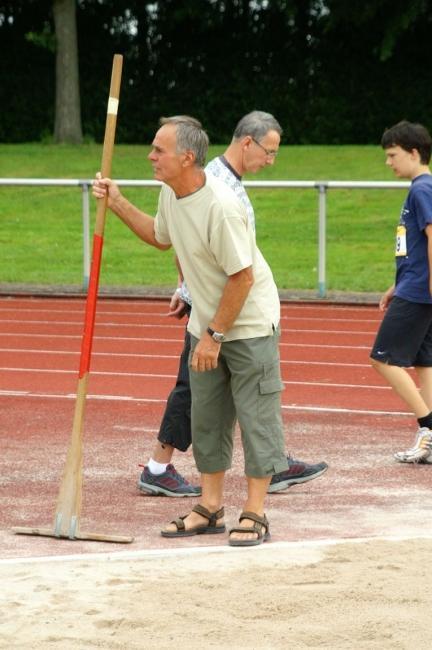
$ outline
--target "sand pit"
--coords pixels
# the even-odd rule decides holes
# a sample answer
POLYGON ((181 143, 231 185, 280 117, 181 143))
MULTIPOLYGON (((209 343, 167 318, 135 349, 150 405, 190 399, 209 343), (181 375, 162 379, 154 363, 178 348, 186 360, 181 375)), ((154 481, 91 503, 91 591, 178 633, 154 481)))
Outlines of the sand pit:
POLYGON ((246 648, 259 650, 280 648, 294 650, 317 648, 353 650, 413 650, 430 647, 432 639, 430 620, 432 593, 429 566, 432 549, 432 539, 362 540, 352 542, 270 543, 256 549, 202 548, 84 556, 0 561, 1 594, 0 647, 64 650, 102 648, 111 650, 160 649, 179 647, 186 650, 246 648))

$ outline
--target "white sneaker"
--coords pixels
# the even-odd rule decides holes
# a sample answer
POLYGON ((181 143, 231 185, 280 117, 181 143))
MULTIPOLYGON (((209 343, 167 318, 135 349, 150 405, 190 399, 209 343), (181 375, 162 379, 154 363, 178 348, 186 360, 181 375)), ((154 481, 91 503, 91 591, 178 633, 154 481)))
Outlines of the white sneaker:
POLYGON ((429 428, 421 427, 416 434, 416 439, 413 447, 405 451, 395 453, 394 456, 397 461, 404 463, 428 463, 432 464, 432 432, 429 428))

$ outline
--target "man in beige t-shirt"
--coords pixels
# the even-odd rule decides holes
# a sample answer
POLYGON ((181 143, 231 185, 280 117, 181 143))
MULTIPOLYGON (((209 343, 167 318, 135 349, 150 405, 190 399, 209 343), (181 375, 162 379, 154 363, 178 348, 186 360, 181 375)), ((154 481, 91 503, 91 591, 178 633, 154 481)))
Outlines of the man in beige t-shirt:
POLYGON ((205 185, 198 191, 186 197, 177 199, 171 187, 164 186, 160 194, 158 210, 155 221, 155 236, 160 243, 172 245, 182 263, 182 271, 193 298, 193 308, 187 330, 198 339, 215 315, 228 276, 252 266, 254 281, 240 312, 229 330, 224 333, 226 341, 272 335, 280 320, 280 304, 278 294, 270 268, 256 245, 255 232, 247 217, 246 210, 232 190, 224 183, 211 175, 206 175, 205 185))
POLYGON ((237 546, 257 545, 269 538, 269 525, 264 513, 265 497, 272 475, 287 469, 280 405, 281 380, 278 349, 279 301, 276 287, 270 270, 256 245, 254 232, 250 226, 244 208, 231 189, 216 179, 206 177, 203 169, 208 139, 199 122, 185 115, 163 119, 153 141, 149 158, 153 166, 155 178, 164 182, 155 219, 139 210, 123 197, 115 183, 98 175, 92 191, 98 200, 108 195, 108 205, 141 239, 162 250, 174 246, 195 307, 188 327, 191 334, 190 376, 192 395, 193 453, 201 476, 202 500, 188 515, 178 518, 161 531, 163 536, 175 538, 200 534, 224 533, 223 488, 224 476, 232 461, 234 423, 237 419, 241 429, 247 485, 247 495, 237 528, 230 530, 229 544, 237 546))

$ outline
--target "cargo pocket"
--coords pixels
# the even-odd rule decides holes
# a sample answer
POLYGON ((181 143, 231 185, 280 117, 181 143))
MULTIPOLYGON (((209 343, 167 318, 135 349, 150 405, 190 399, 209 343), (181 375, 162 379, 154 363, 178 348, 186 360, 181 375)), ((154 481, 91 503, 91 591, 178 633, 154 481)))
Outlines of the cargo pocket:
POLYGON ((261 425, 269 425, 273 428, 276 422, 278 422, 280 418, 280 393, 284 390, 284 386, 279 377, 263 377, 259 382, 258 386, 259 390, 258 401, 258 420, 261 425))

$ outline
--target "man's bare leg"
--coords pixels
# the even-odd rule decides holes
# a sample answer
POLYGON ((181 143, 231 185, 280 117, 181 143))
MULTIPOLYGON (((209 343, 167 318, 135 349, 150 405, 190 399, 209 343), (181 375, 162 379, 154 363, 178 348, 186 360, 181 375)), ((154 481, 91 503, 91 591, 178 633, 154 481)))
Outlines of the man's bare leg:
MULTIPOLYGON (((201 474, 201 481, 202 495, 200 498, 200 504, 204 507, 211 513, 217 512, 222 506, 225 471, 208 474, 205 473, 201 474)), ((186 530, 207 524, 207 519, 197 513, 192 511, 187 516, 184 520, 186 530)), ((174 524, 169 524, 162 530, 165 532, 175 532, 177 529, 174 524)), ((224 519, 222 518, 218 520, 218 525, 222 526, 224 519)))
MULTIPOLYGON (((271 475, 270 477, 258 478, 247 477, 248 494, 246 502, 242 511, 252 512, 260 516, 264 516, 264 506, 267 493, 267 490, 271 480, 271 475)), ((245 532, 246 533, 234 532, 230 534, 230 539, 247 540, 253 540, 257 539, 257 533, 245 532)), ((253 526, 255 522, 248 519, 243 519, 239 524, 238 528, 253 526)))
POLYGON ((167 443, 163 443, 158 440, 155 445, 151 458, 156 462, 162 464, 167 464, 171 463, 175 448, 167 443))

